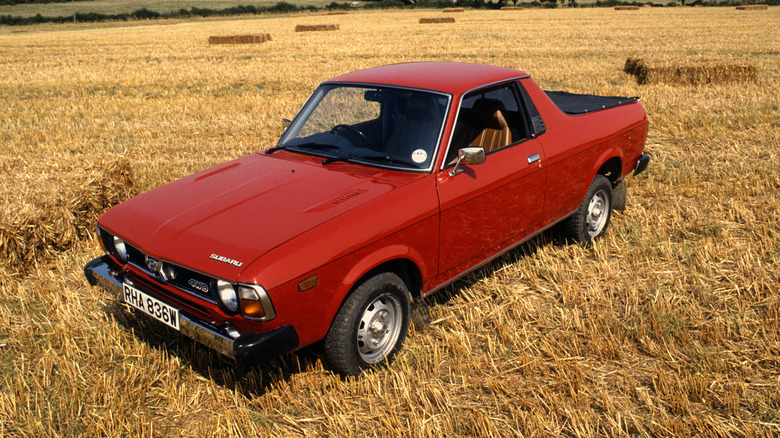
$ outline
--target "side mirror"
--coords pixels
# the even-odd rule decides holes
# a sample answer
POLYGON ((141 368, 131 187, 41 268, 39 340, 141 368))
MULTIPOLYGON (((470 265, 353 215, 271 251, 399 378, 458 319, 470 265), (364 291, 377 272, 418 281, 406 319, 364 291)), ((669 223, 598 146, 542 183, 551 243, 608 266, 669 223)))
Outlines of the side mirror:
POLYGON ((481 164, 485 162, 486 158, 484 149, 481 147, 466 147, 458 150, 458 159, 453 169, 449 172, 449 176, 453 177, 458 174, 463 172, 463 169, 459 169, 461 164, 466 164, 470 165, 475 164, 481 164))

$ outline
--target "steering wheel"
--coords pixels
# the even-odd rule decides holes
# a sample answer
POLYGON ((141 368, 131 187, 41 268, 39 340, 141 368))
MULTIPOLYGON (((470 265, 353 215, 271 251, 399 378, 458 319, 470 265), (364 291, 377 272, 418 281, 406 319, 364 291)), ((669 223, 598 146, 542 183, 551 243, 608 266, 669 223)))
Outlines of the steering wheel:
POLYGON ((371 140, 361 131, 353 126, 345 124, 339 124, 331 127, 330 133, 338 135, 336 131, 343 129, 351 131, 355 133, 368 145, 369 149, 375 149, 373 144, 371 140))

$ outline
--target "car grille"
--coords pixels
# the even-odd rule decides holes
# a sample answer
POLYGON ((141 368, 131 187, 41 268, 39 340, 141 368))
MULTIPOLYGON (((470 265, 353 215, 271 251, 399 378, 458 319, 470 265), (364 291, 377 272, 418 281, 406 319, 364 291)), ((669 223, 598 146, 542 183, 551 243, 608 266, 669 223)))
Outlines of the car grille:
POLYGON ((199 272, 162 260, 155 260, 167 267, 175 272, 175 278, 171 279, 163 278, 159 271, 154 271, 150 269, 147 263, 147 255, 138 249, 128 244, 127 246, 128 258, 128 262, 161 282, 172 285, 186 292, 216 303, 217 279, 199 272))

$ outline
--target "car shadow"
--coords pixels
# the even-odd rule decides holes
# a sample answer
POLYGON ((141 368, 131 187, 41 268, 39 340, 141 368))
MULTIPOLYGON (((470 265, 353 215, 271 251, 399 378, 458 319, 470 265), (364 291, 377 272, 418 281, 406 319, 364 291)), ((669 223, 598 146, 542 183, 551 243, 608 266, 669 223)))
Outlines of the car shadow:
POLYGON ((267 388, 283 380, 289 380, 293 375, 314 370, 323 370, 320 360, 322 346, 317 344, 303 348, 293 353, 283 355, 256 366, 249 367, 241 365, 231 358, 224 356, 168 327, 117 300, 104 307, 104 312, 126 330, 131 333, 138 342, 145 344, 152 350, 175 359, 203 378, 208 379, 221 386, 257 396, 264 394, 267 388))
POLYGON ((540 248, 550 245, 566 245, 570 244, 557 228, 553 228, 532 238, 500 256, 483 266, 460 278, 444 288, 429 296, 425 299, 428 305, 444 305, 459 295, 463 290, 468 289, 483 281, 492 275, 499 269, 506 265, 520 262, 521 260, 534 255, 538 252, 540 248))
MULTIPOLYGON (((115 301, 105 307, 105 313, 119 324, 131 332, 138 341, 146 344, 152 349, 176 358, 183 364, 203 378, 208 379, 221 386, 251 396, 262 396, 271 388, 284 381, 289 382, 293 376, 306 372, 317 372, 332 373, 322 365, 323 348, 321 342, 297 351, 280 356, 262 364, 250 367, 240 365, 230 358, 226 357, 135 311, 119 301, 115 301)), ((568 244, 554 231, 540 234, 424 299, 427 305, 445 305, 465 290, 482 281, 507 264, 516 263, 534 254, 541 248, 548 245, 568 244)))

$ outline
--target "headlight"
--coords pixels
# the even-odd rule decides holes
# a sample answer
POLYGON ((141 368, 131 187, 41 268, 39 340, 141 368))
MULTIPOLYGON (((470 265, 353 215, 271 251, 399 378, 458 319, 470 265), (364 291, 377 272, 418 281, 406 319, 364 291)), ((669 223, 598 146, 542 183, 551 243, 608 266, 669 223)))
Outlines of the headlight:
POLYGON ((237 312, 239 308, 238 300, 235 289, 233 284, 223 280, 217 280, 217 284, 218 292, 219 297, 224 306, 229 310, 233 312, 237 312))
POLYGON ((114 235, 113 239, 114 247, 116 255, 123 263, 127 262, 128 258, 127 249, 125 242, 120 238, 114 235))
POLYGON ((255 285, 239 285, 238 291, 241 313, 246 317, 251 319, 268 320, 275 318, 275 312, 269 296, 261 286, 255 285))

